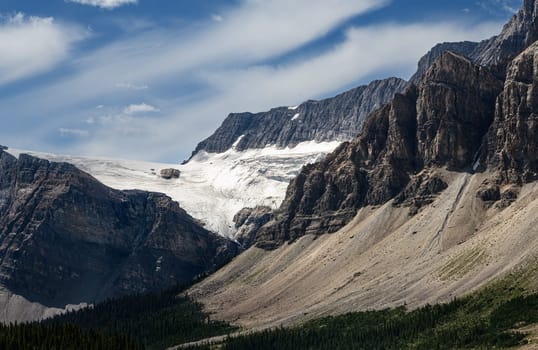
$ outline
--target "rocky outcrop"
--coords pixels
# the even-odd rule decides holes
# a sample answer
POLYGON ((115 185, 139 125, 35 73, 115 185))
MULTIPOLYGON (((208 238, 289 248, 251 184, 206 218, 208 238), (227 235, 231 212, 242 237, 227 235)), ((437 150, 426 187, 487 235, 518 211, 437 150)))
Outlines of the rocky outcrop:
POLYGON ((160 176, 165 179, 169 180, 172 179, 176 179, 180 177, 180 170, 172 168, 165 168, 167 169, 162 169, 160 172, 160 176))
POLYGON ((538 180, 538 47, 538 42, 532 45, 517 57, 510 65, 507 71, 507 78, 504 85, 504 89, 497 100, 494 122, 489 132, 486 153, 488 166, 499 171, 501 182, 522 183, 538 180))
POLYGON ((466 41, 465 42, 447 43, 438 44, 419 60, 417 71, 410 81, 417 84, 433 62, 446 51, 450 51, 466 57, 470 59, 475 63, 482 66, 487 66, 498 77, 503 78, 506 71, 506 67, 509 62, 522 51, 538 39, 538 3, 534 0, 525 0, 522 7, 503 28, 500 34, 479 43, 466 41))
POLYGON ((474 51, 479 44, 480 43, 468 41, 464 41, 462 42, 447 42, 438 44, 435 46, 419 60, 417 70, 415 74, 411 77, 410 82, 416 85, 419 84, 423 76, 427 71, 435 60, 436 60, 443 54, 448 51, 466 57, 471 57, 474 51))
POLYGON ((407 83, 403 80, 396 78, 390 78, 385 80, 375 81, 366 86, 362 86, 343 93, 335 97, 318 101, 308 101, 296 107, 285 107, 275 108, 267 112, 257 113, 235 113, 229 115, 213 135, 198 144, 193 155, 200 151, 220 153, 234 147, 239 150, 243 150, 251 148, 262 148, 268 145, 275 145, 279 147, 293 146, 303 141, 343 141, 350 140, 358 134, 367 115, 391 100, 395 93, 403 91, 407 83))
POLYGON ((443 178, 431 171, 426 170, 412 177, 407 186, 394 198, 393 205, 397 207, 410 207, 409 213, 410 217, 416 214, 423 206, 430 204, 434 201, 437 195, 448 187, 448 185, 443 179, 443 178))
POLYGON ((495 100, 502 89, 502 83, 488 69, 476 65, 467 59, 452 53, 446 53, 433 63, 430 69, 425 74, 419 86, 419 97, 417 101, 417 150, 422 162, 425 166, 438 165, 446 165, 450 168, 461 169, 471 165, 480 147, 482 139, 493 120, 495 100))
POLYGON ((53 163, 23 154, 17 159, 0 149, 0 284, 8 290, 29 300, 51 307, 97 301, 110 296, 156 289, 191 281, 196 275, 210 271, 222 265, 237 253, 237 245, 205 230, 170 198, 162 194, 139 191, 119 191, 106 187, 89 175, 66 163, 53 163))
POLYGON ((235 215, 233 219, 237 232, 235 235, 235 239, 243 246, 251 246, 254 242, 258 230, 272 219, 273 219, 273 211, 270 207, 264 206, 258 206, 254 208, 244 208, 235 215))
POLYGON ((524 0, 523 6, 505 26, 500 34, 488 40, 481 42, 476 48, 470 57, 480 65, 494 67, 499 65, 504 68, 509 61, 510 61, 523 50, 538 39, 538 24, 537 20, 538 14, 538 2, 535 0, 524 0))
POLYGON ((429 167, 446 167, 457 170, 470 170, 474 159, 481 146, 481 142, 493 119, 495 99, 502 89, 502 82, 485 68, 475 65, 469 60, 453 53, 445 53, 433 63, 420 82, 418 87, 412 85, 402 94, 396 94, 392 101, 368 117, 359 136, 351 142, 345 143, 321 162, 305 166, 297 178, 291 182, 282 206, 275 214, 275 218, 258 231, 256 241, 258 246, 271 249, 285 241, 294 240, 308 233, 321 234, 334 232, 349 222, 361 207, 368 205, 380 205, 399 195, 396 205, 408 205, 412 215, 424 204, 432 200, 432 196, 446 188, 446 182, 433 175, 414 175, 429 167))

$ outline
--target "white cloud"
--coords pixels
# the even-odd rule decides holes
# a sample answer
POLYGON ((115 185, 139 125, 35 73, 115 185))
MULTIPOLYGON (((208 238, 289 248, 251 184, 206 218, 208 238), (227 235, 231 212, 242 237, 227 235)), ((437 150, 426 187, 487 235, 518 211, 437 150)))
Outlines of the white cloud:
POLYGON ((127 82, 121 82, 123 83, 118 83, 117 82, 116 87, 121 88, 135 90, 144 90, 149 88, 148 85, 143 84, 139 85, 127 82))
POLYGON ((476 3, 485 10, 492 14, 498 14, 502 12, 512 14, 516 13, 521 5, 522 0, 480 0, 476 3))
POLYGON ((205 82, 217 92, 213 96, 182 106, 178 106, 174 112, 160 118, 158 123, 148 120, 133 120, 131 125, 138 133, 119 138, 112 128, 102 128, 96 137, 81 146, 80 151, 108 155, 111 149, 123 149, 129 151, 116 156, 128 158, 132 151, 143 158, 152 159, 157 154, 169 160, 185 158, 198 142, 213 131, 230 111, 258 111, 281 105, 292 105, 317 96, 324 96, 371 76, 386 77, 385 72, 402 73, 408 76, 414 72, 418 59, 436 43, 441 41, 478 40, 496 33, 500 27, 499 23, 472 26, 459 23, 424 23, 416 25, 384 25, 349 29, 345 41, 322 54, 281 66, 257 65, 239 69, 226 69, 208 70, 204 76, 205 82))
POLYGON ((138 0, 67 0, 65 1, 72 2, 87 5, 94 6, 106 9, 112 9, 125 5, 132 4, 136 4, 138 0))
POLYGON ((129 115, 133 114, 150 113, 158 112, 161 111, 157 108, 151 105, 144 103, 140 103, 142 104, 132 104, 128 106, 124 109, 124 113, 129 115))
POLYGON ((17 15, 0 18, 0 85, 31 76, 51 69, 67 57, 72 44, 84 38, 85 34, 79 28, 59 24, 50 17, 45 18, 29 16, 17 12, 17 15))
POLYGON ((89 132, 85 130, 68 128, 59 128, 58 130, 62 136, 77 136, 79 137, 84 136, 88 136, 89 134, 89 132))
POLYGON ((219 22, 223 21, 223 17, 220 15, 216 14, 212 14, 211 17, 213 21, 219 22))
POLYGON ((103 112, 111 114, 92 118, 91 135, 70 147, 72 153, 130 158, 178 160, 189 155, 196 143, 214 131, 229 112, 265 110, 277 105, 294 105, 307 99, 330 95, 370 79, 398 75, 408 78, 415 70, 417 59, 436 43, 444 41, 481 40, 499 32, 502 23, 476 25, 458 20, 410 25, 391 23, 349 29, 342 42, 290 61, 277 59, 287 53, 300 51, 300 48, 338 28, 349 18, 387 3, 383 1, 314 0, 244 0, 240 7, 222 12, 223 22, 207 19, 207 24, 173 30, 152 29, 78 57, 73 75, 56 81, 52 84, 6 98, 0 97, 0 110, 17 110, 13 118, 32 118, 36 109, 56 119, 36 122, 26 134, 30 140, 40 140, 44 131, 66 125, 75 118, 83 125, 95 112, 95 105, 102 104, 107 106, 103 112), (132 101, 149 101, 163 110, 157 121, 135 112, 149 112, 148 108, 157 108, 146 104, 128 105, 132 101), (65 98, 65 91, 69 91, 69 99, 65 98))

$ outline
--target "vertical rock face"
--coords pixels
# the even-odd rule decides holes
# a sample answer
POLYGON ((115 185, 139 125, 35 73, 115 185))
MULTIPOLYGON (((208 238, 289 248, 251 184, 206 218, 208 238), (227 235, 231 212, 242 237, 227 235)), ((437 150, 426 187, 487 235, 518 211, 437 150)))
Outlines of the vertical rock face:
POLYGON ((446 53, 433 63, 431 67, 425 74, 419 86, 419 98, 417 102, 417 118, 418 128, 417 132, 418 152, 424 165, 446 165, 450 168, 462 169, 471 164, 480 146, 482 139, 493 119, 495 100, 502 88, 502 82, 496 78, 485 68, 474 65, 470 60, 451 53, 446 53))
POLYGON ((0 283, 10 291, 47 306, 63 307, 67 304, 96 301, 111 296, 160 288, 189 281, 197 275, 211 270, 231 259, 238 251, 234 244, 203 229, 173 201, 165 195, 140 191, 117 191, 104 186, 87 174, 66 163, 53 163, 26 155, 21 155, 18 160, 0 149, 0 283))
POLYGON ((230 114, 213 135, 198 144, 193 154, 203 150, 218 153, 225 151, 233 146, 240 151, 251 148, 262 148, 269 144, 281 147, 292 146, 305 141, 341 141, 350 140, 358 134, 367 115, 391 100, 395 93, 403 91, 408 82, 397 78, 390 78, 385 80, 375 81, 367 86, 362 86, 343 93, 335 97, 319 101, 308 101, 294 108, 282 107, 273 109, 268 112, 230 114))
POLYGON ((463 170, 470 167, 494 116, 495 99, 502 89, 502 82, 485 68, 477 66, 467 59, 453 53, 445 53, 436 60, 425 74, 417 87, 412 85, 402 94, 397 94, 391 102, 368 117, 359 136, 349 143, 345 143, 322 162, 305 166, 298 177, 290 183, 285 200, 273 219, 258 231, 257 243, 259 247, 272 248, 287 240, 293 240, 307 233, 320 234, 334 232, 350 221, 361 206, 382 204, 404 192, 396 204, 408 203, 417 207, 431 200, 431 196, 445 188, 446 184, 432 174, 424 173, 412 181, 418 172, 430 166, 443 166, 463 170), (412 197, 411 192, 422 194, 417 198, 412 197))
POLYGON ((466 41, 462 42, 447 42, 438 44, 435 46, 419 60, 416 73, 411 77, 410 82, 416 85, 418 85, 423 76, 435 60, 436 60, 443 54, 448 51, 452 52, 459 55, 466 57, 471 57, 474 51, 479 44, 480 43, 475 42, 466 41))
POLYGON ((538 11, 538 2, 535 0, 525 0, 523 6, 505 26, 499 35, 480 43, 471 55, 474 61, 484 66, 492 66, 502 65, 503 67, 519 53, 538 39, 538 25, 537 21, 538 11))
POLYGON ((504 77, 506 66, 519 53, 538 39, 538 2, 535 0, 525 0, 522 7, 503 28, 502 32, 498 35, 479 43, 464 41, 466 42, 446 43, 438 44, 433 48, 419 61, 417 71, 410 81, 417 85, 423 75, 434 61, 446 51, 450 51, 469 58, 476 64, 489 67, 494 74, 500 77, 504 77))
POLYGON ((497 99, 495 120, 488 135, 488 165, 492 168, 500 170, 502 182, 526 182, 538 179, 538 72, 538 42, 530 46, 511 63, 507 71, 507 77, 503 91, 497 99))

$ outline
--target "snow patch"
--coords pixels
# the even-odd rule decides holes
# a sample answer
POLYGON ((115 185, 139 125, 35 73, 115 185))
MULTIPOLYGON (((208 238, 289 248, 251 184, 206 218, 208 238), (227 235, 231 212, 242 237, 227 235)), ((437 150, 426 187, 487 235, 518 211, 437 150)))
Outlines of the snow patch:
POLYGON ((300 113, 296 113, 291 119, 291 121, 293 121, 299 118, 300 117, 300 113))
POLYGON ((161 265, 163 260, 163 256, 160 256, 156 261, 156 265, 155 272, 159 272, 161 269, 161 265))
POLYGON ((123 190, 134 189, 165 193, 180 204, 190 215, 204 223, 207 229, 232 239, 236 231, 233 222, 234 215, 243 208, 261 205, 277 208, 284 198, 287 187, 291 179, 297 175, 303 165, 321 160, 339 145, 338 141, 320 143, 308 140, 292 148, 279 148, 273 145, 264 148, 241 151, 232 148, 222 153, 208 153, 204 151, 197 153, 188 163, 183 165, 126 160, 65 156, 44 153, 23 151, 10 149, 9 152, 17 156, 21 153, 27 153, 54 161, 71 163, 90 174, 110 187, 123 190), (163 169, 172 167, 181 170, 180 179, 166 180, 157 175, 163 169))
POLYGON ((295 110, 300 106, 298 105, 296 106, 291 106, 287 108, 290 110, 295 110))
POLYGON ((239 136, 237 140, 232 144, 232 149, 236 149, 242 139, 245 135, 244 134, 240 136, 239 136))

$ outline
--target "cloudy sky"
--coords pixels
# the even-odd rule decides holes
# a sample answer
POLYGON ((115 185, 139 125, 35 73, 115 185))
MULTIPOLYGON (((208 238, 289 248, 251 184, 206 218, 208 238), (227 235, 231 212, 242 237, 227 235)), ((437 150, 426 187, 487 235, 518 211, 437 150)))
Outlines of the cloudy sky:
POLYGON ((185 159, 199 141, 210 135, 230 112, 262 111, 275 106, 294 105, 308 99, 327 97, 374 79, 396 76, 408 79, 415 69, 417 60, 436 43, 445 41, 480 40, 498 33, 503 25, 521 5, 521 0, 228 0, 0 0, 0 144, 18 148, 58 153, 175 162, 185 159))

